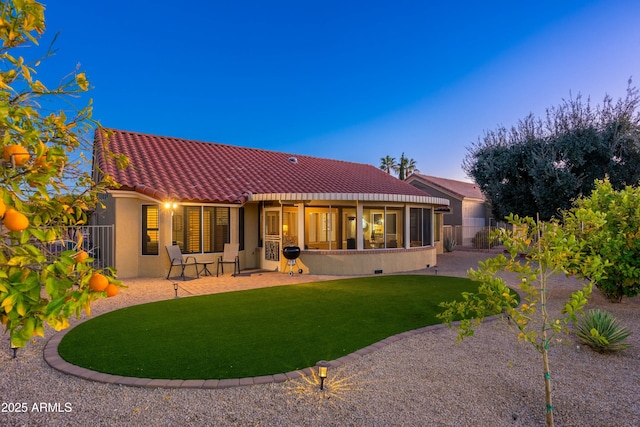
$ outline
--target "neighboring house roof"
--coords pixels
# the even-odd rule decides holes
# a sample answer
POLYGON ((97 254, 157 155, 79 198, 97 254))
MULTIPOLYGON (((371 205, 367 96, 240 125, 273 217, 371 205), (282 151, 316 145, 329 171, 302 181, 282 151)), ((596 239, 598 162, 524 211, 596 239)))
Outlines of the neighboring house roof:
POLYGON ((120 184, 119 189, 133 191, 161 200, 168 199, 185 202, 218 203, 243 203, 250 200, 370 200, 427 203, 448 206, 448 200, 431 196, 371 165, 213 143, 144 134, 120 130, 108 129, 110 133, 106 147, 110 153, 127 155, 130 167, 119 169, 113 156, 105 155, 103 130, 96 130, 94 145, 94 164, 120 184))
POLYGON ((485 196, 484 195, 476 184, 467 182, 431 176, 419 174, 413 174, 407 179, 409 183, 412 180, 418 180, 425 184, 443 192, 451 194, 454 197, 461 200, 467 198, 485 200, 485 196))

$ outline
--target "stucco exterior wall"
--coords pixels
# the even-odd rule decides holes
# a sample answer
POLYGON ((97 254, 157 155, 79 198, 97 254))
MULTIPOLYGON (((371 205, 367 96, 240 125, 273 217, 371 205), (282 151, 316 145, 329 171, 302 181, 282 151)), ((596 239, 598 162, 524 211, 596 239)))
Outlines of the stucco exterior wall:
MULTIPOLYGON (((95 223, 100 225, 113 224, 117 223, 114 239, 115 245, 115 261, 118 277, 122 279, 138 277, 166 277, 171 265, 165 246, 171 245, 171 210, 164 208, 156 202, 148 201, 133 197, 114 197, 109 195, 104 202, 106 209, 96 216, 95 223), (159 205, 159 249, 157 255, 142 255, 142 206, 146 204, 159 205)), ((256 268, 259 264, 259 253, 256 249, 258 245, 258 210, 257 205, 246 205, 245 210, 245 250, 239 253, 241 269, 256 268)), ((238 241, 239 235, 237 226, 239 219, 239 209, 233 207, 230 212, 231 241, 238 241)), ((215 262, 223 253, 190 254, 199 261, 215 262)), ((186 274, 195 277, 195 267, 187 267, 186 274)), ((209 270, 215 275, 216 264, 209 265, 209 270)), ((179 274, 178 268, 174 268, 172 276, 179 274)))
POLYGON ((115 201, 115 218, 117 225, 115 229, 115 258, 118 277, 125 278, 136 277, 140 275, 139 266, 141 247, 141 232, 140 223, 141 201, 134 198, 117 198, 115 201))
MULTIPOLYGON (((146 204, 158 205, 158 202, 128 195, 108 196, 105 202, 106 209, 99 217, 99 224, 116 223, 115 234, 115 265, 118 277, 124 279, 138 277, 166 277, 171 264, 164 246, 171 244, 171 210, 159 205, 159 250, 157 255, 142 255, 142 206, 146 204)), ((428 265, 435 266, 438 247, 421 247, 417 248, 379 249, 375 250, 308 250, 303 252, 295 269, 302 268, 305 274, 354 275, 373 274, 377 269, 387 273, 404 272, 424 269, 428 265)), ((262 260, 262 253, 259 243, 260 234, 259 207, 257 203, 246 203, 244 207, 244 250, 239 251, 241 270, 259 268, 262 260)), ((232 207, 230 212, 231 242, 239 241, 239 208, 232 207)), ((221 253, 192 254, 198 261, 212 262, 208 269, 215 275, 216 263, 221 253)), ((281 257, 278 271, 289 272, 286 258, 281 257)), ((195 277, 195 267, 187 267, 186 274, 195 277)), ((173 268, 172 277, 179 275, 179 269, 173 268)))
POLYGON ((449 193, 441 191, 436 188, 426 185, 418 180, 414 180, 409 183, 415 187, 433 196, 449 200, 450 205, 449 206, 450 212, 444 213, 443 216, 444 225, 463 225, 463 202, 458 198, 454 197, 449 193))
MULTIPOLYGON (((304 274, 349 275, 359 275, 374 274, 377 270, 381 270, 385 273, 397 273, 425 269, 427 264, 431 266, 436 265, 437 248, 433 247, 423 247, 419 248, 354 251, 303 251, 298 261, 298 265, 302 268, 304 274)), ((287 259, 282 258, 280 271, 288 272, 287 259)), ((298 274, 296 269, 294 274, 298 274)))
POLYGON ((468 219, 472 219, 473 224, 469 223, 469 224, 462 223, 462 225, 469 226, 484 226, 489 225, 488 220, 486 204, 482 201, 470 200, 466 200, 462 202, 463 218, 468 219))

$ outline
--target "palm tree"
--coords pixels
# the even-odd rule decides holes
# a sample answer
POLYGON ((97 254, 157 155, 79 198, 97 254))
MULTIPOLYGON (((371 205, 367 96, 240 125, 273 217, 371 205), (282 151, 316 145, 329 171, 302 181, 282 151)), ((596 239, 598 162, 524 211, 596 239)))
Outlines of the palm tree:
POLYGON ((381 163, 380 165, 380 169, 388 173, 390 175, 392 171, 396 171, 398 167, 394 158, 388 155, 380 159, 381 163))
POLYGON ((406 158, 403 152, 397 167, 398 173, 399 174, 398 179, 403 180, 410 175, 419 171, 415 160, 411 158, 406 158))
POLYGON ((414 159, 410 158, 411 159, 406 159, 407 163, 405 167, 405 171, 406 177, 408 177, 414 173, 416 173, 420 172, 414 159))
POLYGON ((405 171, 407 164, 408 159, 404 157, 404 151, 401 156, 400 161, 398 165, 398 177, 401 181, 405 179, 405 171))

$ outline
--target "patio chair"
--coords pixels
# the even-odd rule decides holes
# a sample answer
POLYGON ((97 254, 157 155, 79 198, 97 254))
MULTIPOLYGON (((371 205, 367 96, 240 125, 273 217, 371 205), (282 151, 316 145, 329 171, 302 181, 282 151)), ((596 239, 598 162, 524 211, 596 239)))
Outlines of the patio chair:
POLYGON ((195 257, 191 256, 183 256, 180 247, 177 245, 167 245, 166 248, 168 254, 171 262, 171 266, 167 278, 168 280, 171 272, 174 267, 181 267, 181 272, 180 276, 184 280, 186 280, 184 273, 185 267, 192 265, 196 268, 196 275, 198 279, 199 277, 198 267, 195 257))
POLYGON ((224 251, 222 256, 220 256, 217 265, 216 278, 219 274, 220 268, 222 268, 222 273, 224 276, 224 264, 234 264, 234 270, 233 277, 240 273, 239 252, 239 243, 228 243, 224 245, 224 251))

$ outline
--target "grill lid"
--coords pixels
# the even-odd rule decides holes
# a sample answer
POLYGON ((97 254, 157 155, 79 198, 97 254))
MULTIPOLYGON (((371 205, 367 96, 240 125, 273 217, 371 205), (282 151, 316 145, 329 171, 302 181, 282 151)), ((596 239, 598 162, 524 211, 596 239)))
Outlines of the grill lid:
POLYGON ((299 257, 301 251, 299 247, 297 246, 287 246, 282 249, 283 256, 287 259, 295 259, 299 257))

